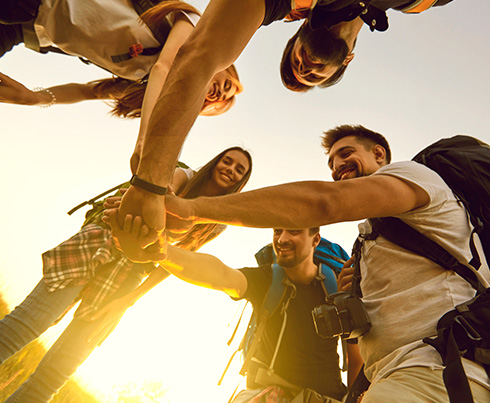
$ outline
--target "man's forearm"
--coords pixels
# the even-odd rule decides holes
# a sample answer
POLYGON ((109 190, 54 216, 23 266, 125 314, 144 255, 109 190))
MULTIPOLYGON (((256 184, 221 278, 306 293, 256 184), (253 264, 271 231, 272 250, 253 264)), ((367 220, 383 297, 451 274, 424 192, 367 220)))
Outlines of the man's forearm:
POLYGON ((167 186, 170 182, 178 155, 188 133, 199 113, 202 106, 209 79, 201 74, 194 76, 187 74, 184 70, 181 81, 172 80, 172 71, 174 78, 181 72, 172 70, 167 79, 170 85, 165 85, 163 93, 158 100, 152 112, 147 133, 144 139, 140 161, 137 172, 139 177, 149 182, 163 186, 167 186), (165 158, 161 157, 164 152, 165 158))
MULTIPOLYGON (((290 183, 237 194, 211 198, 200 198, 183 202, 189 206, 189 217, 185 217, 197 222, 215 222, 234 225, 262 228, 284 228, 297 229, 308 228, 346 221, 354 221, 366 218, 397 215, 424 205, 429 197, 424 191, 416 190, 408 183, 387 175, 372 175, 368 177, 357 178, 339 182, 328 182, 314 181, 290 183)), ((169 199, 168 211, 172 212, 173 207, 169 199)))
POLYGON ((201 110, 210 82, 216 73, 225 69, 234 62, 259 26, 264 16, 264 0, 242 0, 238 2, 231 0, 211 0, 201 19, 187 41, 180 49, 169 73, 161 95, 156 104, 150 119, 147 135, 145 137, 141 158, 137 173, 143 179, 161 186, 168 185, 180 150, 188 133, 201 110), (166 158, 161 158, 163 151, 166 158))
POLYGON ((327 198, 323 196, 321 189, 325 187, 326 182, 298 182, 289 184, 280 185, 222 197, 204 198, 199 198, 191 201, 194 215, 193 219, 197 222, 216 222, 233 225, 262 228, 291 228, 302 229, 331 223, 327 214, 327 198))
POLYGON ((158 263, 170 273, 185 281, 199 286, 222 291, 233 297, 241 297, 245 291, 246 285, 245 277, 238 271, 227 266, 214 256, 206 254, 187 251, 176 247, 169 246, 167 253, 167 260, 158 263))

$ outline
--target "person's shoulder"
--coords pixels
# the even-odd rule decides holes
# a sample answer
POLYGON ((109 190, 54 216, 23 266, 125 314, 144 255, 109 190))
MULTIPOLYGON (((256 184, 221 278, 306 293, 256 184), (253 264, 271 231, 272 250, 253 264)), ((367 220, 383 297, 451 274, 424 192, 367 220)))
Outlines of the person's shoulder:
POLYGON ((238 269, 242 272, 247 276, 249 274, 255 276, 260 275, 272 277, 272 267, 269 263, 265 265, 261 265, 257 267, 245 267, 238 269))
POLYGON ((269 288, 272 282, 272 269, 271 265, 263 265, 258 267, 247 267, 239 269, 245 276, 247 281, 247 289, 243 297, 244 298, 251 301, 254 306, 261 303, 269 288))
POLYGON ((194 177, 195 172, 192 168, 188 167, 189 168, 178 168, 187 176, 188 180, 192 179, 193 175, 194 177))
POLYGON ((169 13, 168 17, 169 19, 171 24, 174 24, 177 17, 178 16, 182 17, 194 27, 196 26, 200 18, 200 15, 192 12, 180 10, 176 10, 169 13))
POLYGON ((400 162, 392 163, 378 170, 375 174, 389 175, 397 178, 401 180, 415 185, 425 191, 429 197, 430 203, 423 209, 429 209, 429 207, 434 207, 442 205, 449 200, 455 200, 452 190, 448 186, 437 172, 422 164, 412 161, 404 161, 400 162))
POLYGON ((394 162, 386 165, 380 168, 375 174, 380 175, 389 175, 399 177, 403 179, 423 180, 424 182, 428 180, 432 181, 441 182, 442 180, 436 172, 424 165, 413 161, 402 161, 398 162, 394 162))

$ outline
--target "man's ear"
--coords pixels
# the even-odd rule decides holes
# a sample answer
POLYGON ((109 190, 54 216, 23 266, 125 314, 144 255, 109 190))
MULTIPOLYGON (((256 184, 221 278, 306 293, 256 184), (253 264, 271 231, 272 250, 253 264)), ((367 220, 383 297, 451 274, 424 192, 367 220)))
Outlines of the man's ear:
POLYGON ((355 55, 355 54, 351 52, 351 53, 348 54, 344 60, 342 64, 343 66, 347 66, 353 59, 355 55))
POLYGON ((376 162, 380 165, 384 165, 386 161, 386 151, 384 147, 378 144, 373 147, 373 152, 375 156, 376 160, 376 162))
POLYGON ((313 236, 313 245, 311 245, 315 248, 317 247, 321 240, 321 236, 319 232, 317 233, 313 236))

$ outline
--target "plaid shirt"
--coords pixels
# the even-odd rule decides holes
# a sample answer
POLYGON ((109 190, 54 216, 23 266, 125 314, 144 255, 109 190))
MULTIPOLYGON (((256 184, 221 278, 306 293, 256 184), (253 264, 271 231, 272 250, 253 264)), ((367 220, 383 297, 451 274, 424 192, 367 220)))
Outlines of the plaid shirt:
POLYGON ((70 286, 85 285, 77 300, 83 299, 75 314, 79 316, 90 315, 100 308, 102 303, 118 289, 124 281, 135 264, 128 259, 123 253, 116 249, 113 243, 110 230, 91 224, 81 228, 79 232, 69 239, 56 247, 42 254, 44 280, 50 292, 70 286))
POLYGON ((278 386, 274 385, 264 387, 258 390, 252 390, 248 389, 244 390, 237 394, 231 403, 290 403, 295 397, 293 393, 278 386))

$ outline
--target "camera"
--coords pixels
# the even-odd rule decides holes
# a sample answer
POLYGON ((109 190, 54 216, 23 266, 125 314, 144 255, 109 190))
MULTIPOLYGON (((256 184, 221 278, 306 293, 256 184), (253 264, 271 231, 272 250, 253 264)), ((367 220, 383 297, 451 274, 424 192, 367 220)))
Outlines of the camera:
POLYGON ((328 296, 326 304, 315 307, 312 311, 313 320, 317 334, 323 338, 332 338, 340 336, 345 339, 352 338, 356 338, 367 332, 371 328, 371 323, 363 303, 360 298, 347 292, 338 292, 328 296))

